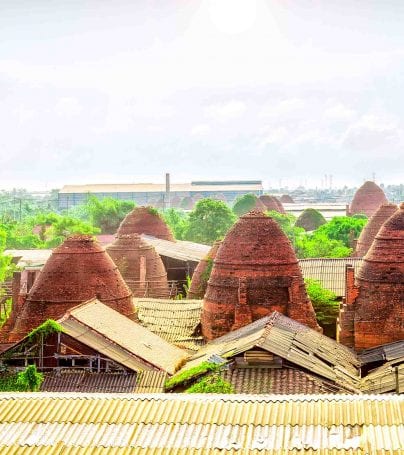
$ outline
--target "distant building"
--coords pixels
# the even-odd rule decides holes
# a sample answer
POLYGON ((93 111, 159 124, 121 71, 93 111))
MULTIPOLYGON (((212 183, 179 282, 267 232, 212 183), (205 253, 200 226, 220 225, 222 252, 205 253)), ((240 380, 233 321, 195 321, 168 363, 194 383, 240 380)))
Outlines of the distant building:
POLYGON ((183 198, 191 198, 196 201, 199 198, 214 198, 227 201, 226 202, 232 205, 236 198, 248 193, 252 193, 258 196, 263 195, 263 188, 262 181, 256 180, 238 181, 195 181, 190 183, 174 184, 170 184, 169 198, 172 204, 169 204, 165 183, 159 184, 146 183, 126 184, 97 184, 75 185, 66 185, 58 192, 58 206, 60 210, 64 210, 80 204, 85 203, 90 193, 100 199, 108 197, 124 200, 130 200, 136 202, 137 205, 146 205, 159 206, 163 205, 180 206, 183 198))

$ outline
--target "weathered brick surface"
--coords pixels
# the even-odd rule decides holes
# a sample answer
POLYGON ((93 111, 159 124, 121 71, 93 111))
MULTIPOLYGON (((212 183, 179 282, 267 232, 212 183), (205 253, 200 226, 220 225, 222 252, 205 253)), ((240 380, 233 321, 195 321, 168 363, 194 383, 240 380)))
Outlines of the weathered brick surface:
POLYGON ((122 222, 118 230, 118 235, 135 234, 147 234, 164 240, 175 241, 175 240, 168 226, 158 213, 156 213, 154 209, 150 207, 137 207, 127 215, 122 222))
POLYGON ((292 197, 290 195, 286 194, 280 197, 280 202, 283 203, 294 203, 294 201, 292 197))
POLYGON ((355 303, 355 317, 354 321, 355 343, 355 348, 359 350, 386 343, 404 339, 404 204, 402 203, 398 211, 386 221, 376 236, 374 241, 365 258, 356 278, 356 284, 359 288, 359 293, 355 303))
POLYGON ((54 250, 34 284, 20 312, 16 317, 16 321, 8 336, 10 342, 18 341, 30 331, 48 319, 57 319, 61 317, 71 308, 95 297, 99 298, 102 302, 125 315, 129 316, 134 313, 131 293, 120 274, 117 267, 102 247, 90 236, 71 236, 60 246, 54 250))
POLYGON ((386 204, 382 204, 369 220, 368 222, 362 231, 357 241, 355 251, 353 256, 358 257, 362 257, 366 255, 372 244, 377 234, 385 221, 393 215, 397 209, 397 205, 388 203, 386 204))
POLYGON ((282 204, 276 197, 270 195, 264 194, 266 195, 262 195, 259 197, 260 201, 265 205, 267 211, 276 211, 280 213, 285 214, 286 213, 282 204))
POLYGON ((225 238, 217 253, 203 303, 202 324, 203 335, 209 340, 215 338, 258 319, 276 310, 314 328, 319 329, 315 317, 315 313, 306 293, 299 265, 290 242, 274 220, 266 216, 261 212, 253 211, 241 217, 225 238))
POLYGON ((208 277, 207 275, 209 272, 208 268, 211 267, 212 262, 215 258, 219 247, 221 242, 217 240, 209 251, 206 257, 201 260, 198 264, 192 276, 192 280, 190 288, 188 294, 188 298, 193 299, 203 299, 207 287, 208 277))
POLYGON ((356 214, 364 214, 370 217, 373 215, 382 204, 388 203, 387 199, 382 189, 378 185, 371 181, 366 181, 356 192, 350 206, 349 212, 351 215, 356 214))
POLYGON ((117 235, 116 240, 105 248, 107 252, 117 266, 122 276, 135 297, 141 297, 146 295, 155 298, 168 298, 169 294, 169 290, 166 271, 160 257, 152 245, 147 243, 137 234, 132 234, 128 235, 117 235))

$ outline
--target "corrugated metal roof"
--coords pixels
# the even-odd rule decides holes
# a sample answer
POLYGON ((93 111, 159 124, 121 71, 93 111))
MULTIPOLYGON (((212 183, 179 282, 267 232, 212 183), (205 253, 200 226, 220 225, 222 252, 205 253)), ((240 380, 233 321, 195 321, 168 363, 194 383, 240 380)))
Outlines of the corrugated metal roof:
POLYGON ((1 393, 0 398, 0 450, 1 454, 22 453, 74 453, 78 454, 99 453, 117 454, 132 453, 214 453, 284 453, 311 453, 342 453, 361 454, 380 453, 399 454, 404 444, 404 399, 398 396, 364 396, 324 395, 320 396, 222 395, 164 395, 42 394, 11 394, 1 393))
POLYGON ((348 390, 359 391, 360 382, 359 371, 360 362, 353 351, 325 336, 279 313, 275 312, 270 315, 260 319, 249 325, 225 335, 210 342, 188 361, 181 371, 190 368, 208 360, 214 354, 224 358, 230 358, 240 353, 257 346, 283 358, 292 363, 331 381, 348 390))
POLYGON ((129 368, 136 371, 153 368, 152 366, 172 374, 178 369, 188 356, 186 352, 168 343, 160 337, 95 299, 70 310, 59 322, 63 326, 64 332, 108 357, 129 368))
POLYGON ((54 372, 44 374, 44 380, 41 386, 41 391, 46 392, 95 392, 110 393, 114 392, 119 393, 130 393, 135 391, 137 380, 137 373, 96 373, 85 371, 52 371, 54 372))
POLYGON ((310 259, 300 259, 299 264, 304 278, 310 278, 318 280, 322 285, 324 287, 334 292, 339 297, 345 297, 345 271, 346 265, 351 264, 354 268, 356 273, 359 269, 362 262, 362 258, 312 258, 310 259))
MULTIPOLYGON (((129 192, 140 193, 145 192, 149 193, 153 192, 166 193, 166 187, 165 183, 160 184, 156 183, 136 183, 134 184, 95 184, 73 185, 65 185, 59 192, 60 194, 79 193, 112 193, 129 192)), ((213 184, 205 183, 207 184, 199 185, 188 183, 174 183, 170 184, 170 192, 212 192, 235 191, 262 191, 263 189, 262 183, 254 183, 234 184, 223 182, 222 185, 213 184)))
POLYGON ((366 393, 385 393, 389 392, 404 393, 404 356, 402 357, 386 363, 378 368, 372 371, 361 380, 361 390, 366 393))
POLYGON ((169 241, 156 238, 155 237, 143 234, 142 237, 146 242, 152 245, 160 256, 164 256, 183 261, 199 262, 201 260, 206 257, 211 247, 207 245, 178 240, 174 242, 169 241))
POLYGON ((163 299, 141 298, 135 298, 134 303, 139 323, 168 342, 193 351, 197 351, 204 343, 203 338, 200 332, 200 320, 202 309, 202 300, 179 300, 163 299))
POLYGON ((366 364, 378 361, 382 361, 386 360, 389 361, 404 357, 404 340, 402 341, 398 341, 375 347, 364 350, 359 354, 359 357, 362 363, 362 364, 366 364))

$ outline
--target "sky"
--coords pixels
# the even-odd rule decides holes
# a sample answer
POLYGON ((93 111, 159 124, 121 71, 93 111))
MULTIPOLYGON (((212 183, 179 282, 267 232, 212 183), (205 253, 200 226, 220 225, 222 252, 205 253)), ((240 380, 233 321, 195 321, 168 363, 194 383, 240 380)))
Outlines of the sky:
POLYGON ((368 0, 333 1, 307 0, 89 0, 0 0, 0 188, 24 187, 34 189, 60 188, 65 184, 163 182, 165 172, 170 172, 172 182, 221 179, 261 179, 266 187, 324 186, 326 175, 332 175, 333 186, 358 186, 375 175, 376 183, 404 184, 404 2, 368 0))

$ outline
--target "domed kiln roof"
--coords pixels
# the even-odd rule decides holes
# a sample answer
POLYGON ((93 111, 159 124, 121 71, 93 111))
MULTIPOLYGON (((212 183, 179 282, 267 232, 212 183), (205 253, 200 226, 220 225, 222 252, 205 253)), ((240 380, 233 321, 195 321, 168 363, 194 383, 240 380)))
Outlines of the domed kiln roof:
POLYGON ((63 244, 56 248, 44 266, 33 286, 10 334, 13 341, 20 338, 47 319, 57 319, 61 317, 71 308, 81 303, 96 297, 102 302, 125 315, 129 316, 134 313, 131 292, 125 283, 115 264, 102 247, 89 235, 75 235, 66 239, 63 244))
POLYGON ((388 203, 386 204, 382 204, 379 208, 373 215, 368 222, 362 231, 358 239, 355 252, 355 256, 361 257, 365 256, 372 244, 376 236, 384 222, 395 213, 397 209, 397 205, 388 203))
POLYGON ((366 215, 369 217, 373 215, 381 205, 388 202, 386 197, 382 189, 378 185, 371 181, 366 181, 356 192, 350 206, 350 214, 359 214, 361 213, 366 215))
POLYGON ((259 198, 261 202, 265 205, 266 209, 270 211, 273 210, 283 214, 285 213, 285 211, 282 204, 276 197, 270 195, 264 194, 266 195, 261 195, 259 198))
POLYGON ((365 257, 357 275, 358 280, 383 283, 395 283, 404 284, 404 203, 401 203, 400 207, 382 226, 376 236, 375 239, 365 257))
POLYGON ((175 240, 168 226, 156 210, 150 207, 137 207, 129 213, 122 222, 118 230, 118 235, 131 234, 137 233, 138 234, 147 234, 164 240, 175 241, 175 240))

